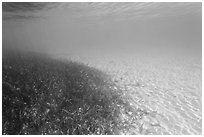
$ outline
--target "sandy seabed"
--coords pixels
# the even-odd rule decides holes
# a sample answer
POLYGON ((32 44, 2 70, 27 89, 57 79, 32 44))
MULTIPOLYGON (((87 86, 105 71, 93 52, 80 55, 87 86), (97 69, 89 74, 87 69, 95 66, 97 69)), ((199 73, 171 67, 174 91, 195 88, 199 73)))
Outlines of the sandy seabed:
POLYGON ((73 56, 65 55, 58 58, 67 58, 79 62, 81 62, 87 65, 101 70, 111 76, 112 81, 114 81, 123 92, 123 99, 138 112, 131 111, 127 114, 121 112, 121 120, 129 126, 126 128, 120 129, 120 134, 179 134, 183 135, 190 134, 202 134, 202 67, 201 59, 190 57, 158 57, 154 56, 142 58, 138 56, 126 56, 122 55, 118 56, 103 56, 99 55, 93 56, 73 56), (140 109, 142 114, 138 114, 140 109))

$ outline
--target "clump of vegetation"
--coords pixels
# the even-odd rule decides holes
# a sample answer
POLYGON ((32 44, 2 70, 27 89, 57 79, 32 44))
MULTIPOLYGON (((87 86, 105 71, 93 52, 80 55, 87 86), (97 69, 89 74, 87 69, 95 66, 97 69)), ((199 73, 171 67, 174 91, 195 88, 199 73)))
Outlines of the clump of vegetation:
POLYGON ((45 55, 33 53, 18 52, 10 51, 3 51, 3 62, 2 67, 3 71, 2 90, 2 99, 3 103, 2 108, 2 117, 3 123, 2 134, 85 134, 118 134, 119 116, 119 112, 120 106, 124 106, 126 105, 121 98, 121 93, 109 79, 107 75, 100 71, 82 64, 69 61, 65 61, 52 59, 45 55))

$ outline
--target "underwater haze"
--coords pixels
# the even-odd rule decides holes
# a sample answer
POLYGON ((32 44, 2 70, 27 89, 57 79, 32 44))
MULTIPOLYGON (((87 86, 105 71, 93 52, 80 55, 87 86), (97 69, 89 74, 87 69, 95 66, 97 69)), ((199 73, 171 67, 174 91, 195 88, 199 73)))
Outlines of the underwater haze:
POLYGON ((201 28, 202 24, 201 17, 201 3, 3 3, 3 47, 10 45, 12 45, 16 48, 41 51, 54 54, 81 53, 89 55, 95 52, 102 54, 116 54, 121 52, 125 52, 133 54, 144 52, 159 54, 174 53, 182 55, 186 54, 190 54, 193 56, 201 55, 201 28))

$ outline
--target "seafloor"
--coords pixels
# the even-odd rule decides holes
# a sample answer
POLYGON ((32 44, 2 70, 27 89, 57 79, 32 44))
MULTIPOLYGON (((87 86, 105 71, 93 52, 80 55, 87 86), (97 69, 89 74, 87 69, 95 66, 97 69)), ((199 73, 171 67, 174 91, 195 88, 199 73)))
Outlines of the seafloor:
POLYGON ((176 55, 172 56, 171 54, 156 55, 146 54, 137 55, 123 53, 118 55, 103 55, 101 54, 81 56, 61 56, 61 58, 65 57, 77 61, 86 63, 88 65, 103 71, 110 75, 112 79, 123 92, 123 100, 127 101, 135 110, 140 109, 146 112, 140 120, 136 120, 137 116, 132 113, 129 116, 121 115, 125 120, 131 126, 121 131, 121 134, 166 134, 180 135, 197 134, 202 134, 202 62, 201 57, 190 55, 176 55))
POLYGON ((92 56, 73 56, 66 55, 55 58, 51 58, 45 55, 31 53, 13 52, 3 52, 2 77, 2 134, 166 134, 179 134, 183 135, 190 134, 202 134, 202 92, 201 85, 202 75, 201 59, 188 57, 179 57, 169 58, 164 56, 163 58, 154 56, 149 57, 118 55, 120 56, 102 56, 98 55, 92 56))

